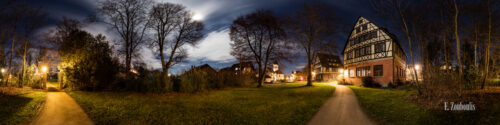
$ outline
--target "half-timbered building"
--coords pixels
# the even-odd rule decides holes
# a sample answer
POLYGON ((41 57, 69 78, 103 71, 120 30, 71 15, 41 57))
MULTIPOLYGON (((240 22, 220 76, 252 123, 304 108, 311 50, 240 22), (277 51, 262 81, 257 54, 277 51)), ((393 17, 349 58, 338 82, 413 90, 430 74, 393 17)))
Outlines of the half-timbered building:
POLYGON ((366 77, 372 77, 375 82, 383 86, 387 86, 388 84, 397 82, 399 80, 404 81, 406 76, 406 61, 407 57, 398 40, 395 35, 389 33, 387 29, 378 26, 363 17, 359 17, 354 26, 349 36, 342 52, 344 61, 344 77, 347 82, 358 86, 362 84, 362 79, 366 77))
POLYGON ((339 69, 343 69, 343 65, 340 60, 340 57, 336 55, 324 53, 318 53, 314 66, 313 71, 314 75, 316 81, 323 81, 340 80, 341 78, 341 74, 339 69))

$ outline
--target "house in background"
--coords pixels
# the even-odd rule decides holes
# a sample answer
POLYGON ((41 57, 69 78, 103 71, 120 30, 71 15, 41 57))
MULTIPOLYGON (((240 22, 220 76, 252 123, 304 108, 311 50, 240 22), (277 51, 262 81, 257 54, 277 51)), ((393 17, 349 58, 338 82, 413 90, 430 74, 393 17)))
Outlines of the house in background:
POLYGON ((279 69, 279 65, 277 61, 275 61, 272 65, 272 69, 268 69, 265 79, 265 82, 275 82, 284 81, 285 79, 285 74, 280 70, 279 69))
POLYGON ((373 77, 373 80, 383 86, 388 86, 389 83, 393 83, 399 80, 404 81, 406 80, 406 61, 407 57, 398 40, 393 34, 389 33, 386 29, 379 27, 365 18, 363 17, 359 17, 349 36, 342 52, 344 59, 344 76, 347 82, 360 86, 364 77, 373 77))
POLYGON ((294 81, 303 81, 307 79, 307 75, 306 75, 301 71, 292 71, 291 76, 292 77, 294 81))
POLYGON ((342 73, 340 72, 343 67, 343 65, 341 61, 340 62, 340 57, 332 54, 320 53, 318 53, 318 54, 315 61, 313 72, 314 76, 313 76, 316 81, 324 81, 339 80, 343 79, 341 77, 342 73))
POLYGON ((227 67, 220 70, 220 71, 224 71, 233 72, 236 74, 240 73, 245 74, 249 74, 254 73, 255 70, 252 62, 242 62, 240 63, 234 64, 230 67, 227 67))
POLYGON ((185 72, 203 71, 207 73, 216 73, 218 72, 214 69, 208 64, 204 64, 202 65, 194 67, 196 66, 194 66, 190 67, 192 68, 185 72))

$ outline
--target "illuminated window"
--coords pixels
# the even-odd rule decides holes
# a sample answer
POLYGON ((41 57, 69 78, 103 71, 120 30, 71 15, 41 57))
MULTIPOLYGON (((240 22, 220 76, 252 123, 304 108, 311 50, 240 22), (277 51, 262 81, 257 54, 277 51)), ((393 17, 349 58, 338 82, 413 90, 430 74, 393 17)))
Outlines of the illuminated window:
POLYGON ((354 77, 354 69, 350 69, 349 72, 349 77, 354 77))
POLYGON ((356 76, 359 77, 365 77, 370 75, 370 66, 365 66, 367 67, 362 67, 356 68, 356 76))

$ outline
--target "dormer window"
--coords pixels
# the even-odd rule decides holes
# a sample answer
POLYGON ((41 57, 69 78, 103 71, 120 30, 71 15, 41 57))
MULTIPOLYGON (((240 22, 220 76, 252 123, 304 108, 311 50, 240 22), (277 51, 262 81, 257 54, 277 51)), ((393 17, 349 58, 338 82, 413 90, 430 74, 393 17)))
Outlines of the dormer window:
POLYGON ((360 19, 359 24, 362 24, 363 22, 363 20, 361 20, 360 19))

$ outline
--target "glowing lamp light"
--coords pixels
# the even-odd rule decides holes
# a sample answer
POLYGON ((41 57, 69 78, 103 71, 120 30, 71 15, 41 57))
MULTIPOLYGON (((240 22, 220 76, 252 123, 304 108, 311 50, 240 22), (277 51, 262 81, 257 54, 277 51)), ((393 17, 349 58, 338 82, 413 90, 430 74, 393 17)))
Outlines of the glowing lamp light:
POLYGON ((332 82, 334 85, 338 85, 338 81, 336 80, 332 82))
POLYGON ((47 72, 47 70, 48 70, 46 66, 44 66, 41 68, 42 72, 47 72))
POLYGON ((420 69, 420 65, 415 65, 415 69, 418 70, 420 69))
POLYGON ((1 70, 1 73, 5 73, 6 71, 3 67, 1 70))
POLYGON ((342 69, 340 69, 340 73, 343 73, 345 71, 342 69))
POLYGON ((138 73, 136 70, 132 69, 130 69, 130 73, 131 72, 135 74, 139 74, 138 73))

